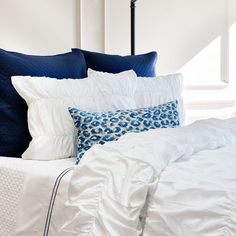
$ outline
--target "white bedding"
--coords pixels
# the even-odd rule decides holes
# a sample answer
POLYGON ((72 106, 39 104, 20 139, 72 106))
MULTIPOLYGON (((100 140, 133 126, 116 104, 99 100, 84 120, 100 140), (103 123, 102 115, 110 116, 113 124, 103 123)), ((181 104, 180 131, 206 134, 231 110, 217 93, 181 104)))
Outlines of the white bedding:
POLYGON ((74 168, 74 160, 70 159, 50 162, 24 161, 20 159, 0 158, 0 218, 0 236, 52 236, 56 235, 65 236, 140 236, 236 236, 236 118, 224 121, 213 119, 200 121, 186 127, 171 129, 153 130, 144 133, 124 135, 119 141, 95 146, 85 154, 78 166, 74 168), (73 167, 73 174, 71 179, 72 171, 68 172, 62 180, 58 192, 52 214, 49 231, 45 230, 45 224, 54 183, 59 174, 68 167, 73 167))
MULTIPOLYGON (((155 215, 155 222, 151 222, 155 227, 154 232, 158 232, 158 236, 180 236, 184 235, 189 236, 214 236, 227 235, 236 236, 236 145, 235 143, 219 149, 203 151, 193 155, 190 161, 175 163, 166 168, 162 174, 158 183, 158 189, 154 195, 155 200, 152 204, 153 208, 151 210, 155 215)), ((147 235, 156 235, 148 232, 147 235)))
MULTIPOLYGON (((0 236, 16 236, 20 235, 25 236, 31 236, 44 235, 44 229, 48 211, 48 205, 49 205, 53 187, 56 179, 61 172, 68 168, 74 166, 75 159, 70 159, 44 162, 23 160, 16 158, 12 158, 0 157, 0 232, 0 236)), ((71 172, 68 172, 62 180, 58 189, 58 193, 56 198, 50 225, 48 235, 52 236, 56 234, 60 226, 64 220, 63 218, 65 213, 64 204, 67 197, 68 184, 71 176, 71 172)))
POLYGON ((236 118, 224 121, 212 119, 197 122, 187 127, 172 129, 153 130, 145 133, 126 135, 116 142, 108 143, 102 146, 97 145, 86 153, 78 167, 74 169, 69 189, 69 198, 66 204, 73 214, 67 220, 60 231, 60 236, 82 236, 86 235, 95 236, 121 236, 125 235, 134 236, 138 235, 151 236, 211 236, 236 235, 236 137, 236 118))

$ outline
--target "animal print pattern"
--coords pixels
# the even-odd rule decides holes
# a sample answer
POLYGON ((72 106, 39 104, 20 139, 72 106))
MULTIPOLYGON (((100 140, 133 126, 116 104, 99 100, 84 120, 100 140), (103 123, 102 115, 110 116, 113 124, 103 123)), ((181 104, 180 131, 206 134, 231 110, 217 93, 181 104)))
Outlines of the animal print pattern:
POLYGON ((78 164, 80 160, 83 156, 85 152, 91 148, 95 144, 104 144, 107 142, 118 140, 121 136, 129 132, 140 132, 147 131, 151 129, 164 128, 173 128, 179 126, 178 100, 154 107, 130 110, 118 110, 114 112, 105 112, 101 113, 81 111, 81 110, 74 108, 69 108, 69 111, 74 121, 75 126, 78 131, 78 152, 76 164, 78 164))

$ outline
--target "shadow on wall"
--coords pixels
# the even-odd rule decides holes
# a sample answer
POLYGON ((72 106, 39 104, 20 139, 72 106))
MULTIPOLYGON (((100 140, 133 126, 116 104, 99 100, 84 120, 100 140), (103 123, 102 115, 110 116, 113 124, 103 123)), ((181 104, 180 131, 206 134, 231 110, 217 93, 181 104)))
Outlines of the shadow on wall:
MULTIPOLYGON (((211 51, 213 46, 215 48, 218 60, 222 61, 218 56, 222 53, 222 49, 227 50, 226 40, 227 41, 229 26, 233 24, 236 20, 236 11, 232 10, 236 5, 234 0, 227 1, 217 0, 180 0, 176 1, 170 0, 150 0, 146 1, 140 0, 137 10, 137 23, 138 27, 137 32, 137 48, 141 51, 147 51, 156 48, 159 53, 159 69, 160 73, 168 73, 178 71, 200 53, 202 55, 204 49, 211 51)), ((206 53, 211 57, 215 57, 214 53, 212 54, 206 53)))

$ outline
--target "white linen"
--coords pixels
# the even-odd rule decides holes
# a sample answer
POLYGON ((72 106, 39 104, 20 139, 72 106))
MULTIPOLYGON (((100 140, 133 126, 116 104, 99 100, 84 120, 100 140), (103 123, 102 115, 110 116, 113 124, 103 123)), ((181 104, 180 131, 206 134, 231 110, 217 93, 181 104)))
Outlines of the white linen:
POLYGON ((183 89, 183 76, 179 73, 175 74, 171 74, 162 76, 155 77, 157 78, 152 78, 138 77, 137 84, 137 88, 135 93, 134 98, 137 108, 150 107, 156 106, 162 104, 164 104, 171 101, 178 100, 178 106, 180 123, 181 127, 185 122, 185 112, 182 95, 183 89))
POLYGON ((77 144, 75 140, 76 133, 72 119, 69 114, 68 107, 75 107, 87 111, 99 112, 110 111, 114 111, 118 109, 129 109, 134 107, 135 103, 133 99, 136 88, 136 82, 137 78, 134 71, 127 71, 119 75, 119 78, 112 80, 101 79, 94 80, 84 79, 80 80, 70 79, 57 80, 57 79, 34 77, 24 77, 20 76, 12 77, 12 82, 15 88, 22 97, 26 100, 28 107, 28 123, 29 129, 32 139, 28 148, 23 154, 23 159, 42 160, 52 160, 66 158, 76 156, 77 144))
MULTIPOLYGON (((164 104, 171 101, 178 100, 179 104, 179 111, 180 125, 183 125, 185 120, 185 113, 182 95, 183 89, 183 78, 181 74, 177 73, 178 74, 173 74, 161 76, 154 78, 142 77, 138 77, 137 84, 137 88, 134 95, 134 98, 137 108, 144 108, 157 106, 161 104, 164 104)), ((119 73, 117 74, 96 71, 89 68, 88 71, 88 77, 94 79, 101 78, 112 79, 119 78, 119 73)))
MULTIPOLYGON (((236 229, 235 221, 236 217, 235 205, 236 193, 236 176, 235 172, 236 160, 236 118, 224 121, 211 119, 197 122, 189 126, 175 129, 164 129, 154 130, 144 133, 124 135, 118 142, 111 142, 104 145, 96 145, 85 154, 78 167, 74 171, 69 189, 69 199, 66 204, 73 213, 73 217, 67 220, 60 231, 60 236, 77 235, 105 236, 138 235, 152 236, 163 235, 177 235, 181 236, 198 235, 204 236, 217 235, 235 235, 236 229), (201 168, 212 168, 208 174, 202 175, 196 165, 191 164, 197 158, 197 152, 203 161, 201 168), (189 218, 191 225, 191 230, 184 224, 178 224, 179 217, 181 220, 189 218), (173 201, 174 209, 166 208, 165 199, 166 195, 169 201, 173 201), (178 188, 170 185, 175 179, 170 176, 176 176, 178 181, 174 182, 178 188), (222 176, 215 177, 215 182, 211 183, 211 177, 220 173, 222 176), (208 151, 207 158, 202 157, 201 151, 208 151), (228 155, 226 159, 230 164, 224 164, 224 155, 228 155), (144 228, 139 220, 140 214, 143 218, 144 228), (211 204, 220 201, 221 207, 213 208, 218 204, 211 204), (190 180, 191 176, 197 182, 192 185, 190 180), (227 151, 232 144, 231 154, 229 156, 227 151), (162 190, 159 197, 159 184, 162 184, 162 190), (178 196, 176 205, 172 196, 178 196), (200 222, 199 217, 204 217, 205 223, 200 222), (191 212, 184 204, 187 200, 187 206, 191 206, 191 212), (200 181, 202 177, 210 177, 204 181, 200 181), (172 180, 169 187, 168 177, 172 180), (226 169, 230 173, 223 173, 226 169), (164 174, 167 169, 169 174, 164 174), (178 231, 173 231, 176 226, 178 231), (215 187, 218 180, 218 188, 215 187), (181 194, 182 188, 185 194, 181 194)), ((198 163, 202 163, 199 158, 198 163)))
POLYGON ((214 236, 223 235, 236 236, 236 188, 235 184, 236 178, 236 143, 219 149, 203 151, 192 156, 191 161, 175 163, 167 167, 160 177, 157 188, 153 189, 152 195, 149 200, 149 204, 144 235, 163 236, 214 236))
MULTIPOLYGON (((0 235, 3 236, 33 236, 43 235, 48 209, 53 188, 56 179, 63 170, 74 166, 75 159, 69 159, 45 162, 37 161, 23 160, 19 158, 14 158, 0 157, 0 235)), ((49 234, 50 236, 57 235, 60 226, 65 220, 66 210, 64 207, 64 203, 67 197, 68 186, 72 172, 68 172, 68 174, 62 179, 55 202, 49 234)))

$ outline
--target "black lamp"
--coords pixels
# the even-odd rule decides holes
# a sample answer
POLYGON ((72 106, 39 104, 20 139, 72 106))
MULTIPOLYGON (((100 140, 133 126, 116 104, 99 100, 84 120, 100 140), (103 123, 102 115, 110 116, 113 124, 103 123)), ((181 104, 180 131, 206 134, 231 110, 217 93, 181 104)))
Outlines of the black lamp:
POLYGON ((131 6, 130 4, 131 14, 131 55, 135 55, 135 9, 137 0, 131 0, 131 6))

